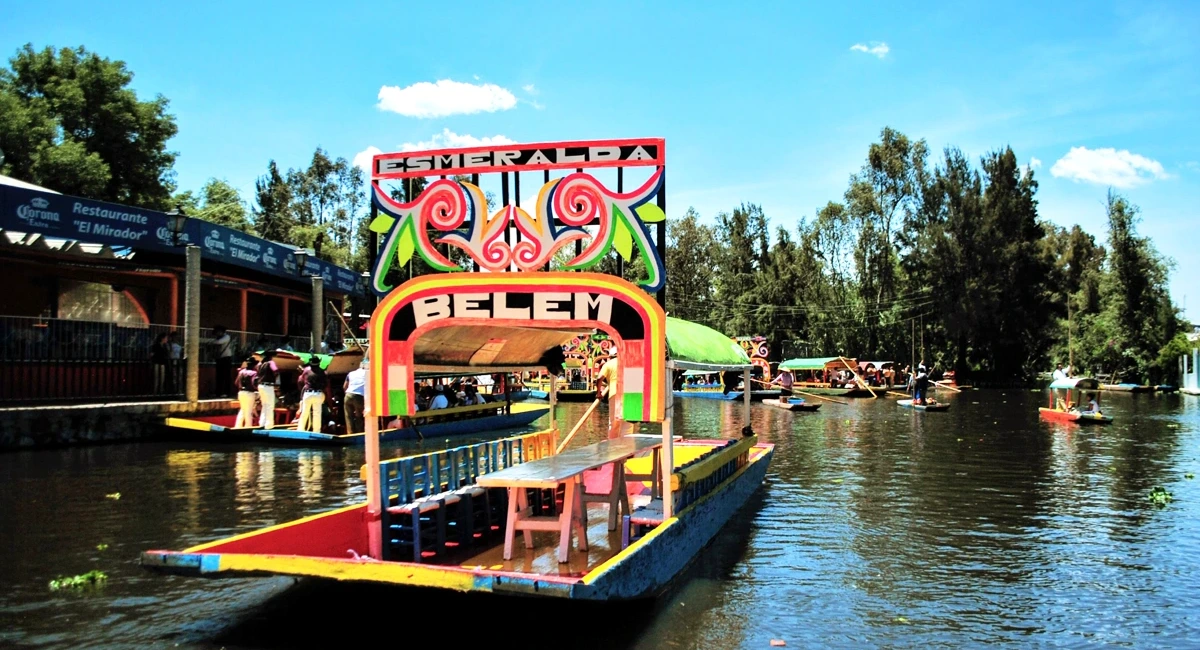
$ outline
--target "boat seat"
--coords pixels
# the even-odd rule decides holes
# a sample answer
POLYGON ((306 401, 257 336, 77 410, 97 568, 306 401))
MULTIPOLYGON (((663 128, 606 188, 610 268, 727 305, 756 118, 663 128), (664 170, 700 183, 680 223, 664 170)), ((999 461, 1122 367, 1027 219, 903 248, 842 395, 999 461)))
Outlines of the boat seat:
POLYGON ((622 519, 622 548, 626 548, 630 543, 644 534, 643 528, 653 528, 661 524, 664 520, 663 503, 661 499, 655 499, 645 505, 636 507, 629 515, 625 515, 622 519))

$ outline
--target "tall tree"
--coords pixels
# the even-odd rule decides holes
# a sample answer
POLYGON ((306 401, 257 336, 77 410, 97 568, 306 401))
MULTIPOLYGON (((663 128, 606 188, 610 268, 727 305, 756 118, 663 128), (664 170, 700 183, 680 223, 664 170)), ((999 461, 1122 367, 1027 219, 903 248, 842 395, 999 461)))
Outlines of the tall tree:
POLYGON ((715 236, 712 228, 701 223, 695 209, 690 207, 682 217, 668 222, 666 272, 668 286, 666 310, 672 315, 712 325, 710 313, 713 296, 714 244, 715 236))
POLYGON ((3 173, 70 194, 150 208, 167 209, 173 190, 173 165, 176 154, 167 150, 167 141, 178 132, 173 115, 167 114, 168 100, 159 94, 151 101, 141 101, 129 86, 134 76, 122 62, 101 57, 81 47, 56 49, 51 46, 37 52, 28 43, 10 59, 10 69, 0 69, 0 147, 6 154, 3 173))
POLYGON ((257 206, 253 211, 253 221, 256 232, 263 238, 287 244, 296 244, 292 237, 296 222, 292 215, 292 190, 280 172, 276 163, 273 159, 268 165, 267 173, 257 179, 255 185, 257 206))

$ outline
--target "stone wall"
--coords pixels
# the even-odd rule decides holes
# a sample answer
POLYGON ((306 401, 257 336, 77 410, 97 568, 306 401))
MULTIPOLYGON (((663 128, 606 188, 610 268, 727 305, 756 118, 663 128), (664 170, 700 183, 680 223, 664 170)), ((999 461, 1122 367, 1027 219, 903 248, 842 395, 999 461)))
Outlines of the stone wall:
POLYGON ((24 448, 46 447, 140 440, 160 436, 164 429, 163 422, 166 417, 187 417, 193 415, 214 415, 237 412, 237 402, 230 400, 203 400, 195 404, 184 402, 158 402, 27 407, 0 409, 0 451, 24 448))

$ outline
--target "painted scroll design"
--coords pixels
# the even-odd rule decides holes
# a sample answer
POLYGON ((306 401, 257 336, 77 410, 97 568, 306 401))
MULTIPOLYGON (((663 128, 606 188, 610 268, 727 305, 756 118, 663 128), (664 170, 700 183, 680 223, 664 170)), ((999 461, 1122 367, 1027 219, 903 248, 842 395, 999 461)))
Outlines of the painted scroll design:
POLYGON ((762 381, 770 381, 772 377, 769 361, 768 361, 770 349, 765 337, 757 336, 753 337, 739 337, 734 339, 747 354, 751 361, 751 364, 762 369, 762 381))
POLYGON ((380 213, 370 225, 371 230, 387 235, 373 273, 372 288, 377 294, 386 295, 393 287, 384 279, 392 265, 406 265, 415 254, 435 270, 449 272, 465 270, 438 250, 435 244, 447 244, 465 252, 482 269, 494 272, 506 271, 513 265, 524 271, 541 270, 559 250, 580 240, 591 240, 564 266, 568 271, 595 267, 611 249, 631 261, 635 247, 643 259, 648 276, 637 283, 652 293, 661 289, 665 280, 665 268, 646 225, 665 220, 665 213, 651 200, 661 189, 663 172, 660 168, 640 187, 629 193, 611 192, 589 173, 576 173, 545 183, 538 193, 534 216, 517 206, 505 205, 489 216, 485 194, 479 187, 467 182, 443 179, 431 183, 412 203, 395 202, 376 182, 372 184, 372 198, 380 213), (521 240, 510 246, 503 237, 510 222, 521 232, 521 240), (426 234, 432 230, 443 234, 432 242, 426 234), (556 219, 564 225, 555 227, 556 219))

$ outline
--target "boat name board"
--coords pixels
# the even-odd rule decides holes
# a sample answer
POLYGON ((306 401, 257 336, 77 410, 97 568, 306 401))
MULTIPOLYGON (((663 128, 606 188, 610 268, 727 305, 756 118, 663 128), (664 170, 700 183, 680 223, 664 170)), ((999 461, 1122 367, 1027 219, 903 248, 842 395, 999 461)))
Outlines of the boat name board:
POLYGON ((522 293, 495 292, 491 293, 461 293, 426 296, 412 301, 413 318, 416 328, 431 322, 448 318, 511 319, 543 321, 560 321, 564 320, 597 321, 607 324, 613 324, 613 296, 583 292, 544 292, 522 293))

